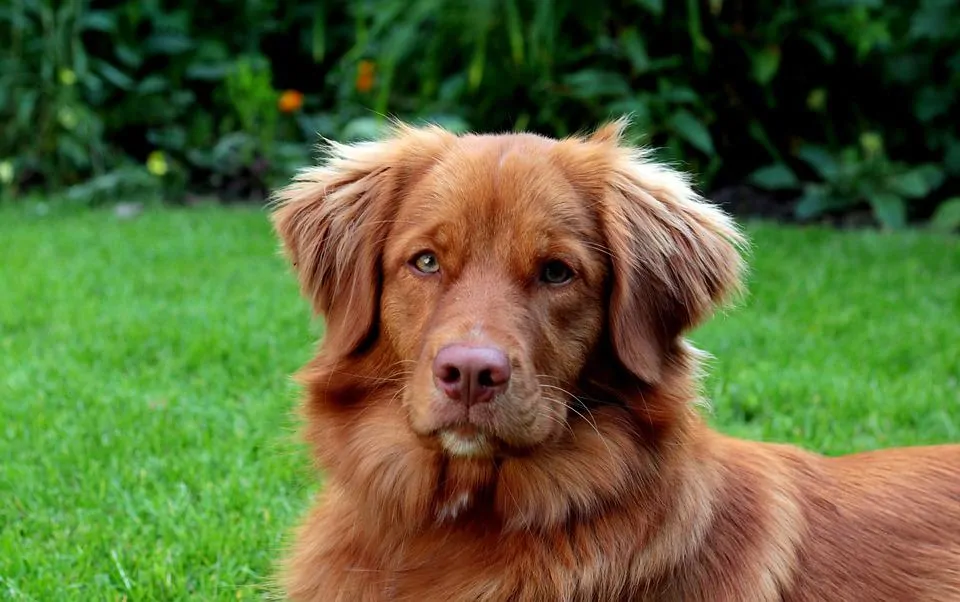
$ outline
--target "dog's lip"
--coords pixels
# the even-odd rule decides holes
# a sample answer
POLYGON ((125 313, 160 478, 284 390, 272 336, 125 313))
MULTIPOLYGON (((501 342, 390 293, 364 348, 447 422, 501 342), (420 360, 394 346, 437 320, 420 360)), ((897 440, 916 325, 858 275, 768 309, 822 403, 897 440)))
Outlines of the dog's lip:
POLYGON ((485 457, 491 455, 495 450, 494 437, 475 425, 468 423, 456 423, 436 430, 435 436, 440 445, 448 454, 461 457, 485 457))
POLYGON ((484 435, 479 427, 472 423, 462 422, 445 427, 440 430, 465 439, 476 438, 484 435))

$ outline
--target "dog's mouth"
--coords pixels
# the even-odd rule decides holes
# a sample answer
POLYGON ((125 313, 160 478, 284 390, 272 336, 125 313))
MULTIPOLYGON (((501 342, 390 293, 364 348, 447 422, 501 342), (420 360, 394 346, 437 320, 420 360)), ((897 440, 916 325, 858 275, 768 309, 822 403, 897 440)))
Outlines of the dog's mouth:
POLYGON ((443 450, 452 456, 469 458, 488 457, 492 456, 496 448, 495 439, 475 425, 468 423, 461 423, 440 429, 437 433, 437 438, 443 450))

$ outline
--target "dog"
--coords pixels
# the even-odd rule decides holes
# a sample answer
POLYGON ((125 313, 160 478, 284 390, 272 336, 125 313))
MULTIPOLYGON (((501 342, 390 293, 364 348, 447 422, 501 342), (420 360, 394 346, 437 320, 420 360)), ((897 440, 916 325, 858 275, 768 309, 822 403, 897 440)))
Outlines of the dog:
POLYGON ((304 390, 304 436, 326 481, 313 507, 296 531, 282 569, 282 588, 294 601, 852 601, 960 600, 960 445, 913 447, 828 458, 792 446, 734 439, 708 428, 698 408, 701 355, 684 336, 743 291, 746 239, 731 217, 693 191, 689 178, 626 141, 624 118, 588 133, 557 139, 526 133, 478 135, 396 123, 382 139, 354 144, 331 143, 324 165, 305 169, 275 195, 270 217, 302 290, 327 328, 318 352, 296 375, 304 390))

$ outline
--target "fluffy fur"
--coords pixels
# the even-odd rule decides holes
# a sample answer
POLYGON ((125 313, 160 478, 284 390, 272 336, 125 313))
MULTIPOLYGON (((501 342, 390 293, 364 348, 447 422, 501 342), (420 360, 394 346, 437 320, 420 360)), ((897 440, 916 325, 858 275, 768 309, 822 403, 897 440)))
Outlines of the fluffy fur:
POLYGON ((326 164, 305 170, 277 196, 274 223, 307 297, 327 323, 322 348, 301 371, 307 436, 326 485, 299 530, 285 567, 284 587, 295 601, 525 601, 708 600, 713 601, 960 600, 960 446, 920 447, 827 458, 793 447, 732 439, 710 430, 696 411, 698 355, 682 338, 741 285, 743 238, 729 217, 699 197, 681 175, 623 143, 623 120, 588 135, 557 140, 526 134, 456 136, 439 128, 398 126, 383 140, 352 145, 331 144, 326 164), (440 395, 429 374, 432 357, 444 344, 463 341, 497 346, 508 354, 514 371, 508 389, 491 402, 461 411, 440 395), (544 263, 560 259, 574 271, 574 280, 556 287, 537 280, 544 263), (435 254, 441 271, 419 274, 410 261, 425 250, 435 254), (466 434, 448 428, 456 422, 471 425, 466 434))

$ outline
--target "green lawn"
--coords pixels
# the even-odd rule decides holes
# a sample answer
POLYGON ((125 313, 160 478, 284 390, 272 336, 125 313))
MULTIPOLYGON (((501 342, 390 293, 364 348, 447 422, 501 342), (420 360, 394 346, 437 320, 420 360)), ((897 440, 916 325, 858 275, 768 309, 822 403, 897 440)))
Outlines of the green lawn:
MULTIPOLYGON (((0 212, 0 600, 217 600, 258 599, 264 594, 286 532, 316 489, 290 413, 297 393, 288 376, 310 356, 318 332, 277 249, 262 210, 203 208, 191 210, 152 210, 133 221, 118 221, 106 212, 32 216, 15 209, 0 212)), ((798 442, 830 454, 890 445, 960 440, 960 240, 913 233, 892 235, 754 226, 749 296, 743 305, 694 333, 697 344, 714 355, 705 389, 713 401, 712 421, 725 431, 752 438, 798 442)))

